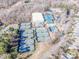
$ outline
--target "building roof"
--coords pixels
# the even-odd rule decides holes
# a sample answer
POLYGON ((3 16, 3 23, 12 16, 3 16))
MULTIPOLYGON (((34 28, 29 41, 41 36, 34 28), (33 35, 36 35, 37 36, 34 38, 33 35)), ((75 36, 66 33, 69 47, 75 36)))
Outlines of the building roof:
POLYGON ((43 42, 50 41, 50 37, 48 36, 46 37, 40 37, 36 39, 40 42, 43 42))
POLYGON ((44 19, 42 13, 38 12, 34 12, 36 13, 32 13, 32 22, 37 23, 44 22, 44 19))
POLYGON ((26 24, 28 23, 22 23, 20 27, 20 32, 21 30, 20 34, 19 45, 18 50, 21 54, 22 51, 22 53, 25 52, 29 52, 30 50, 34 50, 34 40, 30 38, 34 37, 33 36, 33 30, 29 28, 30 24, 31 23, 26 24), (28 48, 29 46, 29 50, 28 48), (27 28, 27 26, 28 26, 28 27, 27 28))
POLYGON ((48 37, 49 36, 48 32, 44 33, 37 33, 37 37, 48 37))
POLYGON ((54 18, 53 17, 51 14, 46 14, 45 13, 44 18, 47 23, 52 23, 54 18))
POLYGON ((27 48, 21 48, 20 47, 19 52, 24 53, 25 52, 29 52, 31 50, 27 48))
POLYGON ((57 28, 54 26, 50 27, 49 28, 52 33, 53 32, 57 32, 57 28))
POLYGON ((40 32, 42 33, 45 32, 43 33, 48 32, 46 31, 48 30, 43 27, 39 27, 41 28, 36 28, 36 32, 39 33, 40 32))
POLYGON ((20 30, 25 30, 26 27, 24 26, 20 26, 20 30))
POLYGON ((48 26, 50 31, 53 32, 57 32, 58 30, 56 26, 56 24, 49 24, 48 26))

